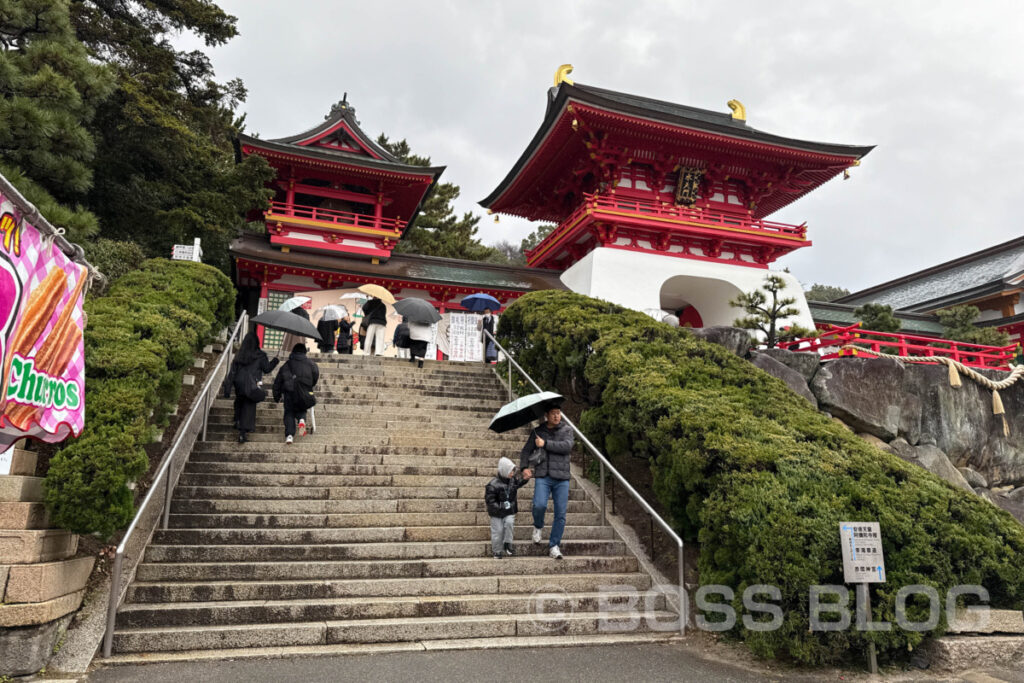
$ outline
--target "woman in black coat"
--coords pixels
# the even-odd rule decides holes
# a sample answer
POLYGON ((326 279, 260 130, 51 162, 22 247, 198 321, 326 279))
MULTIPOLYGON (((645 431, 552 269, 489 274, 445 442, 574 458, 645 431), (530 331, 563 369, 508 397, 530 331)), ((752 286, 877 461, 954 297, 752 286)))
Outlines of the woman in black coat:
POLYGON ((246 335, 232 364, 224 384, 224 395, 229 398, 232 387, 235 391, 234 412, 234 423, 239 432, 238 443, 246 443, 246 433, 255 431, 256 406, 260 402, 245 394, 261 381, 264 374, 270 372, 277 366, 279 359, 270 360, 267 355, 259 346, 259 340, 255 332, 251 331, 246 335))

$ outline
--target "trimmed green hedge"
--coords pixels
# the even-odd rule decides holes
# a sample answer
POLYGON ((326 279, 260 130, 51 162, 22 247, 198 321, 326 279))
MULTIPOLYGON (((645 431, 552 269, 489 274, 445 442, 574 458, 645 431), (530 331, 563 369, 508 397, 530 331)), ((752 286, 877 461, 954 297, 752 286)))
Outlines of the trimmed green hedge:
POLYGON ((45 481, 45 500, 55 524, 78 533, 95 533, 105 538, 126 527, 134 515, 133 495, 127 486, 145 472, 149 465, 145 447, 151 440, 155 425, 166 425, 169 412, 178 404, 182 377, 195 354, 213 335, 232 321, 235 295, 230 280, 216 269, 199 263, 153 259, 118 279, 103 298, 90 298, 85 306, 89 321, 85 331, 86 378, 86 418, 84 432, 53 457, 45 481))
MULTIPOLYGON (((774 584, 782 590, 783 628, 768 632, 748 631, 740 619, 733 631, 759 656, 789 658, 805 664, 829 664, 863 652, 869 639, 890 658, 945 630, 945 592, 957 584, 980 584, 990 591, 993 607, 1024 608, 1024 527, 988 502, 953 487, 928 472, 868 444, 818 412, 779 381, 724 349, 635 312, 577 294, 550 291, 528 294, 511 305, 502 317, 499 331, 502 342, 542 386, 569 388, 591 406, 583 413, 581 428, 614 459, 628 454, 650 458, 655 492, 682 536, 701 543, 699 567, 702 584, 725 584, 737 591, 734 606, 740 615, 742 590, 753 584, 774 584), (808 586, 843 583, 838 524, 844 520, 881 522, 888 583, 872 587, 874 619, 894 623, 891 632, 809 632, 808 586), (921 583, 938 589, 944 612, 937 629, 923 633, 902 631, 895 626, 895 595, 900 587, 921 583)), ((922 620, 921 603, 908 602, 908 619, 922 620)))

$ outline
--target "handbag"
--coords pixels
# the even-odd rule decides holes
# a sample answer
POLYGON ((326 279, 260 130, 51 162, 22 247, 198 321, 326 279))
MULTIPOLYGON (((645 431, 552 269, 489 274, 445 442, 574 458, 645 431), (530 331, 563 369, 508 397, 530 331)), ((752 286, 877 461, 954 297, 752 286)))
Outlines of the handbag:
POLYGON ((235 386, 236 394, 243 397, 248 400, 257 403, 262 402, 266 397, 266 391, 260 387, 257 381, 251 372, 246 368, 241 368, 235 378, 235 386))
MULTIPOLYGON (((527 462, 530 469, 535 469, 546 461, 547 451, 542 447, 537 447, 532 452, 528 458, 527 462)), ((531 434, 531 438, 536 439, 536 431, 534 430, 531 434)))

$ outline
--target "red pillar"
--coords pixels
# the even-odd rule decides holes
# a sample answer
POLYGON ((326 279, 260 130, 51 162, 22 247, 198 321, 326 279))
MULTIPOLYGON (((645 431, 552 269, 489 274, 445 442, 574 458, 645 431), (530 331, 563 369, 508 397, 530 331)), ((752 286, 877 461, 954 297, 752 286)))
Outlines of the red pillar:
MULTIPOLYGON (((261 283, 260 296, 260 300, 268 300, 268 284, 265 276, 261 283)), ((256 329, 259 342, 261 348, 263 347, 264 333, 265 328, 261 325, 258 325, 256 329)))
POLYGON ((294 215, 294 202, 295 198, 294 183, 294 179, 289 179, 288 186, 286 193, 287 215, 294 215))
MULTIPOLYGON (((439 348, 436 348, 436 360, 440 361, 443 360, 443 355, 439 348)), ((442 301, 439 308, 439 313, 443 316, 446 310, 444 301, 442 301)), ((435 337, 435 345, 436 343, 436 335, 435 337)))

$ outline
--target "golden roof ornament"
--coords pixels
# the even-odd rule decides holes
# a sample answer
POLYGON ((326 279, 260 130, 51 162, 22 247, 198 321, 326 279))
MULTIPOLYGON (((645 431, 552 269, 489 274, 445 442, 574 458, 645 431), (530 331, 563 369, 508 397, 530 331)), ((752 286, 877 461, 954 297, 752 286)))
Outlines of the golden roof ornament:
POLYGON ((744 106, 739 100, 733 99, 727 102, 728 107, 732 110, 732 119, 744 122, 746 121, 746 111, 744 106))
POLYGON ((574 82, 568 77, 568 74, 572 73, 574 68, 572 64, 563 64, 557 68, 554 78, 554 87, 558 87, 563 82, 573 86, 574 82))

